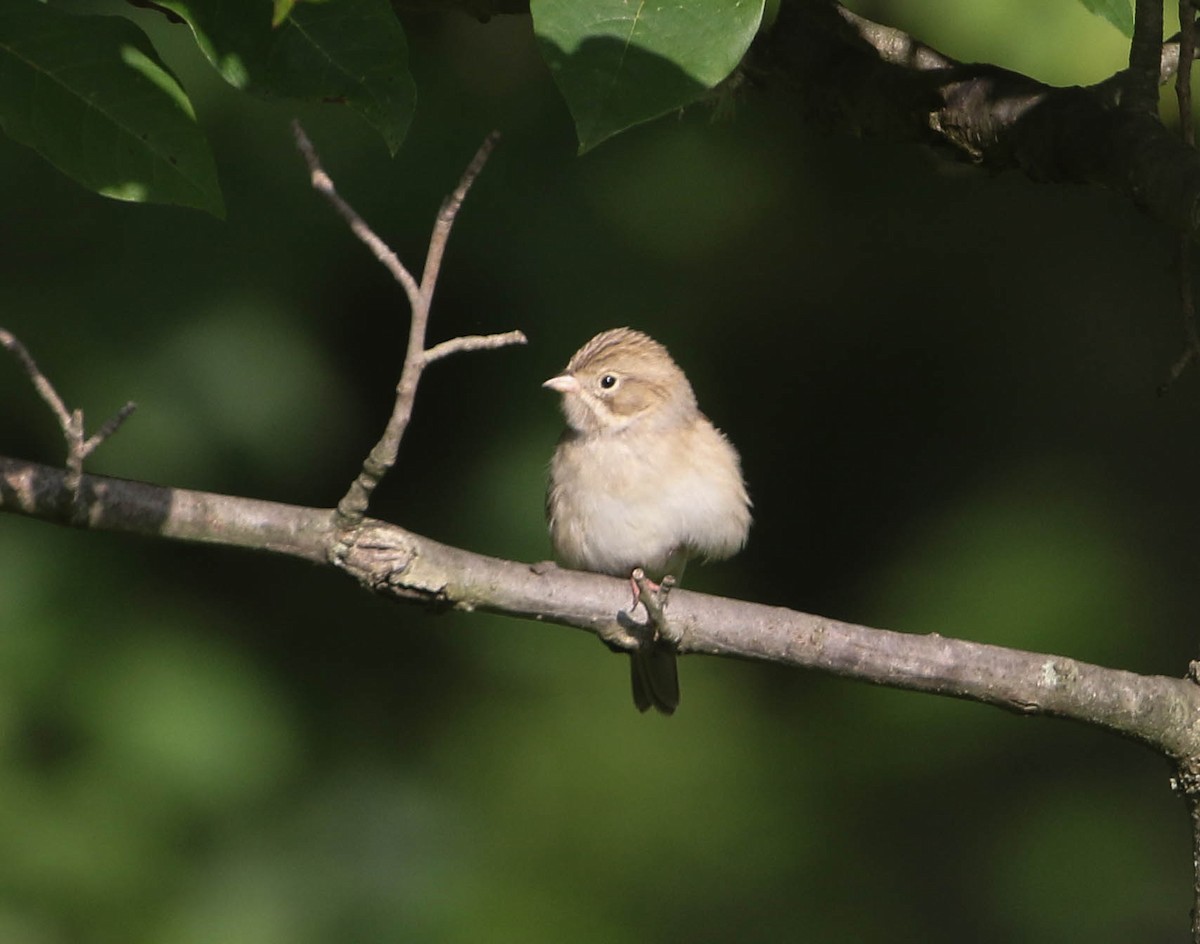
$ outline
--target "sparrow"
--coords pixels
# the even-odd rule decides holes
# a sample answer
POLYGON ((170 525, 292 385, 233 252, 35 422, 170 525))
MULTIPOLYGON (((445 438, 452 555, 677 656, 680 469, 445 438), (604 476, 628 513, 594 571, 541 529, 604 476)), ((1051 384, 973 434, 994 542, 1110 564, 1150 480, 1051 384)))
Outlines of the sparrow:
MULTIPOLYGON (((625 327, 602 332, 580 347, 562 372, 542 384, 559 394, 567 424, 551 460, 546 505, 550 539, 557 561, 568 568, 630 578, 637 567, 657 583, 669 575, 678 582, 689 559, 717 560, 730 557, 744 547, 751 522, 750 504, 736 449, 699 409, 691 384, 663 345, 640 331, 625 327)), ((640 712, 652 707, 671 715, 680 703, 675 650, 657 636, 631 653, 633 699, 640 712)))

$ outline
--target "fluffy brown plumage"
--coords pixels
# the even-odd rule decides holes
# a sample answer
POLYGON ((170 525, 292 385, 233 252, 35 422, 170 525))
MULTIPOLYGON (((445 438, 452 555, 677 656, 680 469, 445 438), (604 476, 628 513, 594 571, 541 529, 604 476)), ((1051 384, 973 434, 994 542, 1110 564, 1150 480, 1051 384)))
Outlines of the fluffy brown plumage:
MULTIPOLYGON (((543 385, 560 393, 567 426, 552 459, 547 500, 549 530, 556 557, 567 567, 627 577, 639 566, 656 582, 671 573, 678 581, 689 558, 722 559, 735 553, 744 545, 750 524, 750 507, 736 450, 699 410, 690 383, 664 347, 645 334, 627 327, 599 333, 576 352, 563 372, 543 385)), ((641 711, 653 706, 669 715, 680 700, 674 651, 664 642, 657 641, 633 654, 633 698, 641 711)))

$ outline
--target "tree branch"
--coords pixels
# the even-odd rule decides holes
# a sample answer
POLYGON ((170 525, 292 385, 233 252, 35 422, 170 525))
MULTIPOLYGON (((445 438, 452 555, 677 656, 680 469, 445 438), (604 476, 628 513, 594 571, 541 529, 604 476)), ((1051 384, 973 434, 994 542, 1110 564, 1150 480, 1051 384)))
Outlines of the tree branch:
POLYGON ((396 462, 401 441, 409 423, 421 374, 427 365, 455 352, 490 349, 527 342, 521 331, 453 339, 426 351, 425 342, 431 306, 445 250, 455 218, 466 196, 484 166, 500 135, 494 131, 486 138, 462 176, 456 189, 443 201, 430 238, 425 266, 419 283, 391 248, 373 230, 338 193, 330 175, 323 169, 315 149, 298 121, 292 124, 296 144, 309 169, 312 186, 325 197, 405 291, 411 311, 409 338, 392 413, 380 438, 367 457, 360 472, 336 507, 335 520, 344 537, 331 552, 335 560, 341 560, 365 517, 373 491, 396 462))
POLYGON ((54 386, 42 372, 23 344, 8 331, 0 329, 0 347, 6 348, 16 356, 39 394, 54 414, 66 442, 66 483, 71 495, 71 516, 74 521, 83 513, 80 504, 80 484, 84 460, 113 434, 136 409, 136 404, 128 402, 93 435, 85 439, 85 422, 82 410, 69 411, 54 386))
POLYGON ((1126 89, 1121 101, 1123 107, 1157 116, 1158 104, 1158 91, 1163 33, 1163 0, 1135 0, 1135 17, 1133 34, 1130 45, 1129 68, 1126 78, 1126 89))
POLYGON ((416 280, 395 253, 370 227, 357 212, 338 193, 332 179, 321 165, 314 146, 298 121, 292 121, 292 128, 297 147, 309 168, 311 186, 327 199, 339 215, 344 219, 354 235, 362 241, 405 291, 414 310, 419 304, 420 289, 416 280))
MULTIPOLYGON (((671 626, 681 652, 745 658, 819 671, 896 688, 929 692, 993 705, 1017 712, 1066 718, 1098 726, 1153 747, 1175 761, 1200 756, 1200 688, 1189 680, 1132 674, 1053 655, 1031 653, 935 635, 917 635, 874 629, 791 610, 675 589, 671 594, 671 626)), ((583 629, 609 641, 628 639, 629 580, 492 558, 444 545, 385 522, 367 519, 339 566, 367 588, 396 600, 491 612, 583 629)), ((302 507, 86 475, 82 486, 86 528, 259 549, 333 567, 329 552, 339 539, 333 510, 302 507)), ((53 520, 67 488, 63 471, 20 460, 0 458, 0 511, 53 520)))
MULTIPOLYGON (((1126 196, 1177 231, 1193 236, 1200 220, 1200 157, 1164 127, 1153 110, 1120 106, 1131 79, 1124 71, 1094 86, 1059 88, 993 65, 961 63, 901 31, 863 19, 830 0, 785 0, 773 29, 758 40, 745 64, 748 74, 763 81, 780 80, 799 92, 800 119, 858 135, 927 144, 964 160, 996 170, 1018 170, 1036 180, 1101 185, 1126 196)), ((1179 61, 1178 48, 1158 45, 1158 79, 1165 82, 1179 61)), ((1139 52, 1138 68, 1148 67, 1139 52)), ((1153 34, 1153 20, 1142 31, 1153 34)))
POLYGON ((442 342, 424 351, 424 361, 426 365, 456 353, 468 351, 488 350, 515 344, 524 344, 527 340, 522 331, 512 331, 504 333, 482 336, 462 336, 442 342))

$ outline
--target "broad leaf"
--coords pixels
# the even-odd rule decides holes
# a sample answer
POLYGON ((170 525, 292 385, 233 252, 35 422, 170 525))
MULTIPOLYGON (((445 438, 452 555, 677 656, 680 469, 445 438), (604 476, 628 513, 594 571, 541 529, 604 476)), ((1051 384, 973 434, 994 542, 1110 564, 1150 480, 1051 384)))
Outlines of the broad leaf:
POLYGON ((272 26, 273 15, 280 9, 270 0, 160 0, 161 4, 189 22, 200 48, 226 81, 244 91, 261 97, 344 103, 356 111, 380 133, 393 154, 402 143, 415 109, 416 89, 407 67, 407 48, 404 31, 386 0, 335 0, 325 3, 296 3, 277 28, 272 26))
POLYGON ((166 203, 200 208, 221 217, 224 208, 212 156, 184 91, 157 56, 143 32, 126 20, 114 17, 66 14, 33 0, 7 0, 0 9, 0 126, 12 138, 33 148, 63 172, 98 193, 118 199, 166 203))
POLYGON ((1132 4, 1133 0, 1080 0, 1084 7, 1093 13, 1107 20, 1126 36, 1132 37, 1134 25, 1134 20, 1132 4))
POLYGON ((697 100, 731 73, 746 52, 761 22, 764 0, 689 0, 677 3, 649 3, 642 0, 531 0, 531 11, 543 54, 574 118, 581 153, 633 125, 650 120, 697 100))

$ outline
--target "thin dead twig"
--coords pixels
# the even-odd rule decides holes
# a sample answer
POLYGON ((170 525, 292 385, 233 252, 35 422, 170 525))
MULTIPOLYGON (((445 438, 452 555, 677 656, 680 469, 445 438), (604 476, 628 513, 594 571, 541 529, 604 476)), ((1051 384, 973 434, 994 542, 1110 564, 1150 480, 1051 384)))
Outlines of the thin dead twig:
POLYGON ((425 341, 432 302, 448 239, 458 212, 476 178, 480 174, 499 137, 497 131, 489 134, 464 172, 455 190, 443 201, 433 228, 419 284, 393 250, 368 226, 359 214, 339 195, 330 175, 323 169, 315 149, 298 121, 292 123, 297 146, 308 165, 313 187, 325 197, 405 291, 411 311, 408 343, 392 413, 380 438, 363 463, 362 469, 338 504, 335 515, 337 530, 344 536, 333 552, 334 560, 342 560, 356 530, 362 525, 373 491, 395 463, 401 441, 410 420, 418 382, 425 366, 459 351, 484 350, 527 342, 523 332, 512 331, 501 334, 453 338, 426 350, 425 341))
POLYGON ((0 329, 0 344, 14 354, 21 363, 25 371, 30 378, 36 390, 53 412, 64 432, 71 424, 72 418, 63 401, 53 386, 41 371, 25 346, 16 337, 6 330, 0 329))
POLYGON ((65 483, 72 496, 72 523, 79 523, 83 514, 81 488, 84 460, 120 428, 123 423, 136 409, 136 403, 128 402, 90 437, 85 439, 84 413, 81 409, 69 410, 53 385, 41 370, 23 343, 10 332, 0 329, 0 345, 14 354, 20 362, 40 396, 55 415, 67 445, 65 483))
MULTIPOLYGON (((464 172, 457 187, 442 203, 431 236, 422 277, 421 290, 426 303, 426 319, 428 314, 428 304, 432 299, 449 235, 459 211, 470 189, 479 175, 499 140, 499 132, 493 131, 485 139, 464 172)), ((418 350, 423 350, 423 324, 422 337, 418 350)))
POLYGON ((362 218, 338 193, 331 177, 324 171, 314 147, 299 121, 292 121, 292 128, 298 149, 308 165, 312 187, 323 195, 347 223, 351 230, 371 251, 376 258, 405 289, 411 304, 415 307, 420 296, 420 289, 417 282, 398 257, 374 232, 362 218))
POLYGON ((509 332, 484 336, 474 335, 457 337, 435 345, 424 352, 424 360, 426 365, 456 353, 467 351, 488 350, 516 344, 524 344, 528 341, 523 332, 515 330, 509 332))

